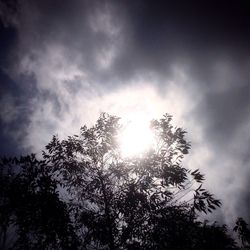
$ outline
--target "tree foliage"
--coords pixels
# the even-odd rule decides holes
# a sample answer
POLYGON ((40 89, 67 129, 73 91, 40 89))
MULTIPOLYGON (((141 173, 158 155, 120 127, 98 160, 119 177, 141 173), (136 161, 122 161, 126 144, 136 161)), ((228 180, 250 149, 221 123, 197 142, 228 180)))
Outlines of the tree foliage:
POLYGON ((244 249, 250 249, 250 231, 248 227, 248 225, 244 219, 240 217, 240 218, 237 219, 236 224, 233 230, 238 233, 238 237, 241 242, 243 250, 244 249))
POLYGON ((183 156, 188 154, 191 146, 185 137, 186 132, 182 129, 172 125, 172 117, 166 113, 161 120, 152 120, 151 128, 156 138, 155 146, 142 156, 126 158, 122 157, 118 139, 121 126, 119 118, 103 113, 92 128, 82 127, 79 135, 70 136, 62 141, 55 135, 43 151, 43 159, 38 161, 34 155, 19 159, 2 159, 1 188, 1 242, 5 243, 6 230, 12 226, 15 230, 16 241, 11 248, 16 249, 125 249, 237 249, 234 240, 228 235, 226 227, 199 221, 198 213, 209 213, 221 205, 220 201, 203 187, 204 176, 198 169, 194 170, 185 168, 182 164, 183 156), (14 168, 14 174, 12 165, 19 166, 14 168))
POLYGON ((1 234, 1 249, 9 248, 14 249, 72 249, 69 247, 77 247, 78 240, 74 232, 73 227, 70 221, 67 205, 59 199, 57 188, 57 183, 53 180, 48 172, 44 170, 45 162, 37 160, 34 155, 18 158, 1 159, 0 165, 1 167, 1 179, 0 183, 1 197, 1 212, 0 216, 1 234), (7 243, 7 235, 9 239, 7 243))

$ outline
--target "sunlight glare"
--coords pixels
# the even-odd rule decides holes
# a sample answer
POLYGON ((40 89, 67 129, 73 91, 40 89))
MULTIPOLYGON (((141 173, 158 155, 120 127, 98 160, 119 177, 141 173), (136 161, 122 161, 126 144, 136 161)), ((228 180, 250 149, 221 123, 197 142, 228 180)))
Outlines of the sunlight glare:
POLYGON ((130 120, 123 126, 123 130, 120 137, 120 146, 121 152, 123 157, 127 157, 140 156, 144 153, 152 148, 154 143, 154 136, 152 131, 150 128, 150 120, 145 118, 145 117, 140 116, 133 119, 134 120, 130 120))

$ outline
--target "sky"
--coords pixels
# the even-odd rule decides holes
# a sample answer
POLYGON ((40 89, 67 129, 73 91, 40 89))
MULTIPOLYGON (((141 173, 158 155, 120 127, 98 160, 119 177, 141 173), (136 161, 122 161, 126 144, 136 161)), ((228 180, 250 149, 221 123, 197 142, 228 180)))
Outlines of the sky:
POLYGON ((250 222, 250 116, 250 6, 247 0, 229 1, 161 1, 124 0, 116 1, 74 0, 68 1, 52 0, 0 1, 0 155, 19 155, 33 152, 38 154, 56 133, 61 138, 77 133, 83 124, 92 125, 101 112, 129 118, 141 115, 150 118, 159 118, 165 113, 171 114, 176 125, 185 128, 192 145, 191 151, 184 162, 187 167, 200 169, 206 176, 205 186, 222 201, 223 205, 211 218, 230 224, 240 215, 250 222))

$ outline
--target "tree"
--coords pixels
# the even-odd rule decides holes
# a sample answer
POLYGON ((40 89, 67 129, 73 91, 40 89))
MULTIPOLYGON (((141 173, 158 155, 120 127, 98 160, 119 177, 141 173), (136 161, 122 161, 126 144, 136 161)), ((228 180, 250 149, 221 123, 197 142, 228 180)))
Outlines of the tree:
POLYGON ((172 117, 166 113, 161 120, 152 120, 151 127, 156 137, 156 146, 142 157, 122 158, 117 138, 120 130, 119 118, 105 114, 102 114, 95 125, 90 128, 82 127, 79 135, 72 136, 65 140, 60 141, 55 135, 43 153, 43 155, 55 178, 59 178, 63 186, 74 200, 76 222, 80 225, 84 235, 83 245, 87 248, 97 248, 107 247, 111 249, 177 249, 178 244, 184 244, 180 249, 186 246, 189 250, 194 242, 191 232, 198 227, 196 220, 198 212, 210 212, 220 205, 220 201, 202 187, 204 177, 199 170, 189 170, 182 166, 182 160, 185 154, 189 153, 190 143, 185 140, 185 130, 173 127, 171 123, 172 117), (190 197, 186 201, 184 197, 190 197))
POLYGON ((244 219, 240 217, 236 220, 236 224, 233 230, 238 233, 238 237, 241 242, 242 246, 242 249, 250 249, 250 231, 248 227, 248 225, 244 219))
POLYGON ((2 158, 0 162, 1 170, 1 179, 0 183, 1 197, 0 207, 1 211, 0 218, 0 235, 1 249, 70 249, 77 247, 78 241, 73 229, 66 204, 59 199, 56 181, 52 180, 49 172, 44 171, 45 162, 37 160, 34 155, 18 158, 2 158))
POLYGON ((192 170, 183 167, 182 162, 184 155, 189 154, 190 144, 185 137, 186 132, 182 129, 172 125, 172 117, 166 113, 161 120, 152 120, 151 128, 155 135, 155 145, 143 155, 129 158, 122 157, 118 138, 122 126, 117 117, 103 113, 92 128, 82 127, 79 135, 70 136, 62 141, 55 135, 43 151, 43 159, 38 161, 34 155, 20 160, 14 158, 1 162, 1 167, 5 170, 7 165, 14 163, 22 168, 17 178, 12 178, 13 174, 2 174, 6 187, 1 195, 1 208, 6 207, 5 213, 1 214, 3 238, 6 233, 6 225, 16 224, 18 239, 14 247, 21 249, 26 242, 25 249, 39 248, 56 249, 195 249, 237 249, 234 240, 228 235, 226 227, 199 221, 199 213, 209 213, 221 205, 220 201, 203 187, 204 177, 198 169, 192 170), (21 193, 18 197, 26 197, 25 203, 17 197, 17 192, 11 195, 17 186, 13 180, 18 180, 21 193), (51 199, 49 206, 43 204, 51 199), (32 235, 27 243, 24 239, 32 235))

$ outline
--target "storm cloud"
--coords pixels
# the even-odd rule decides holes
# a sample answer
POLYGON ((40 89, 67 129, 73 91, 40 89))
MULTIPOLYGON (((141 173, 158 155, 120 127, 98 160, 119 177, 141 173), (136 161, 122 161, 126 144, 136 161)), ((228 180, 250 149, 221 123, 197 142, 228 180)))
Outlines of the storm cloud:
POLYGON ((250 150, 250 8, 246 1, 238 1, 231 4, 227 1, 214 2, 142 1, 33 1, 11 1, 0 4, 1 32, 0 65, 1 97, 0 101, 1 149, 2 154, 11 154, 31 152, 39 153, 54 133, 62 137, 77 132, 81 125, 93 123, 102 111, 124 117, 131 112, 147 112, 157 118, 166 112, 172 114, 176 124, 187 129, 189 138, 192 143, 192 150, 185 162, 193 168, 200 168, 206 175, 206 185, 223 201, 223 207, 218 213, 218 219, 230 223, 238 216, 244 216, 250 221, 249 202, 250 150))

